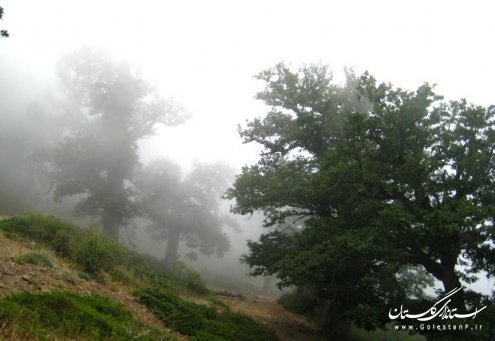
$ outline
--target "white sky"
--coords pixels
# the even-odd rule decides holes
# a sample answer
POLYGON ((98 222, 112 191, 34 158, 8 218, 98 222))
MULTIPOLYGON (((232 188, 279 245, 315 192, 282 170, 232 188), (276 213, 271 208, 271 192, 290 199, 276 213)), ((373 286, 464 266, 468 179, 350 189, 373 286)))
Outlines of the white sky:
POLYGON ((165 97, 172 96, 193 114, 193 118, 183 127, 159 129, 160 135, 143 144, 145 161, 166 155, 187 165, 194 159, 227 161, 237 167, 256 161, 256 147, 242 146, 236 130, 237 124, 244 122, 246 118, 263 115, 266 109, 252 98, 261 85, 251 76, 280 61, 286 61, 297 67, 303 63, 320 62, 328 65, 339 73, 344 66, 354 67, 358 72, 368 70, 380 80, 389 81, 404 88, 413 89, 425 81, 438 84, 438 92, 453 100, 462 97, 479 104, 487 105, 495 103, 492 82, 495 77, 493 36, 495 32, 494 7, 490 1, 313 1, 129 1, 5 0, 0 3, 5 8, 5 21, 0 25, 10 30, 11 38, 2 40, 2 54, 15 59, 41 78, 53 77, 53 63, 63 54, 83 45, 106 49, 115 57, 128 60, 141 66, 146 77, 155 81, 165 97))
POLYGON ((146 77, 155 81, 164 96, 172 96, 194 115, 184 127, 159 129, 159 135, 143 144, 145 161, 161 156, 168 156, 187 167, 195 158, 207 161, 224 160, 237 167, 254 162, 257 158, 255 146, 243 146, 236 130, 237 124, 266 113, 264 106, 254 100, 255 91, 262 88, 251 76, 282 60, 297 67, 303 63, 322 62, 338 72, 345 66, 354 67, 358 72, 368 70, 377 78, 411 90, 425 81, 438 84, 437 91, 450 99, 465 98, 480 105, 495 104, 493 87, 495 52, 493 37, 495 32, 494 3, 490 1, 320 1, 145 1, 3 0, 0 4, 5 10, 5 19, 0 26, 9 30, 12 37, 1 40, 0 57, 15 60, 24 73, 31 73, 41 81, 54 77, 54 63, 62 54, 84 45, 105 49, 115 57, 125 59, 141 66, 146 77))

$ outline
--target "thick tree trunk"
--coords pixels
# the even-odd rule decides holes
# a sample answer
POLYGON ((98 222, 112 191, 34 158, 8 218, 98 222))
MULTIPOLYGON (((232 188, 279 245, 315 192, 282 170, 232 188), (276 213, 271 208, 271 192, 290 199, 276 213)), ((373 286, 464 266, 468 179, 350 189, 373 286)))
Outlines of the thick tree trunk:
MULTIPOLYGON (((427 261, 423 263, 423 265, 427 271, 431 273, 434 277, 441 281, 444 287, 445 293, 447 293, 453 290, 462 286, 462 285, 458 276, 455 272, 455 263, 451 261, 448 265, 440 263, 427 259, 427 261)), ((466 310, 463 290, 462 290, 451 297, 452 302, 449 306, 452 308, 457 308, 460 312, 466 310)))
MULTIPOLYGON (((446 294, 453 290, 462 286, 459 277, 455 272, 455 268, 460 251, 459 240, 458 236, 452 236, 449 238, 445 238, 442 250, 440 262, 432 259, 425 254, 421 252, 418 253, 418 258, 422 261, 420 262, 425 268, 425 269, 437 279, 442 282, 446 294)), ((452 302, 448 305, 452 308, 457 308, 459 312, 466 312, 465 298, 463 289, 450 298, 452 302)))
MULTIPOLYGON (((445 270, 443 276, 441 280, 445 290, 445 294, 457 288, 460 288, 462 285, 454 269, 445 270)), ((448 305, 452 308, 457 308, 461 312, 466 311, 466 306, 464 296, 464 292, 465 291, 461 290, 451 297, 452 302, 448 305)))
POLYGON ((124 218, 123 213, 125 209, 126 201, 124 193, 124 177, 120 169, 116 168, 108 172, 108 181, 106 190, 107 202, 106 206, 104 208, 102 219, 103 230, 105 234, 115 241, 119 241, 119 230, 124 218))
POLYGON ((179 229, 175 227, 169 229, 168 234, 166 250, 164 261, 165 268, 170 272, 174 272, 175 268, 175 264, 177 256, 180 233, 179 229))
POLYGON ((321 308, 321 314, 323 318, 323 323, 322 328, 325 334, 327 334, 330 338, 330 340, 341 340, 346 339, 350 331, 352 321, 349 318, 342 316, 342 312, 346 309, 340 305, 337 301, 331 301, 327 300, 321 308))

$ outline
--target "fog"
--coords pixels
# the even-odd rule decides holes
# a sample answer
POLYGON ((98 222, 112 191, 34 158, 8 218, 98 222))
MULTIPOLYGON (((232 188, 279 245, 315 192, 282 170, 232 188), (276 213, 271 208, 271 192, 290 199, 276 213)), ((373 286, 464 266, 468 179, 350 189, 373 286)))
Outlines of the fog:
MULTIPOLYGON (((450 99, 462 97, 481 105, 492 105, 495 51, 492 42, 495 23, 492 19, 493 5, 487 2, 471 2, 468 8, 463 2, 449 2, 447 6, 439 2, 410 1, 400 6, 394 1, 351 1, 341 4, 325 1, 254 1, 239 3, 224 1, 29 1, 2 1, 5 12, 0 28, 8 30, 11 37, 0 39, 0 215, 6 215, 38 211, 54 214, 86 225, 100 223, 103 215, 100 208, 77 204, 96 195, 90 190, 72 190, 67 182, 67 192, 57 194, 49 174, 53 167, 48 160, 53 160, 64 138, 94 133, 91 118, 81 123, 71 121, 75 111, 70 106, 70 84, 61 82, 56 70, 62 58, 83 48, 105 54, 114 65, 128 63, 153 90, 152 94, 179 107, 184 119, 178 124, 165 124, 158 119, 151 131, 124 143, 114 136, 115 145, 127 143, 139 161, 128 168, 131 173, 136 165, 144 167, 161 158, 177 167, 174 183, 185 183, 199 164, 204 166, 223 165, 232 169, 212 191, 208 189, 195 198, 209 203, 209 220, 229 216, 230 223, 218 222, 218 235, 224 235, 230 246, 203 245, 196 240, 181 239, 178 252, 179 258, 201 272, 207 280, 226 277, 234 278, 228 287, 232 290, 261 290, 262 281, 244 276, 249 270, 238 258, 247 251, 246 239, 256 240, 262 232, 262 217, 256 214, 251 218, 230 215, 228 203, 220 198, 242 166, 258 161, 259 146, 242 143, 237 127, 250 119, 266 114, 269 108, 253 98, 263 85, 252 76, 282 61, 297 67, 303 64, 316 63, 329 64, 337 80, 343 79, 343 67, 352 67, 358 72, 368 70, 379 79, 412 90, 424 82, 436 83, 438 92, 450 99), (185 257, 190 251, 203 249, 195 262, 185 257)), ((160 258, 165 258, 166 239, 155 238, 150 228, 151 220, 168 222, 176 218, 127 213, 126 219, 117 223, 129 226, 120 233, 121 240, 142 251, 160 258)), ((136 190, 127 173, 122 178, 122 190, 136 190)), ((492 289, 489 282, 478 283, 481 291, 492 289)), ((147 97, 141 103, 149 104, 147 97)))

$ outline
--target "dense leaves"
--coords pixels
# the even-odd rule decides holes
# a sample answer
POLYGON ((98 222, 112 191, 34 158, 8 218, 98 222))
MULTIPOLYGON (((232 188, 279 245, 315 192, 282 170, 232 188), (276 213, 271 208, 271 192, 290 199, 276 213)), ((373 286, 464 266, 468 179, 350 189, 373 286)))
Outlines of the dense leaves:
MULTIPOLYGON (((493 247, 494 177, 495 107, 482 107, 470 104, 466 101, 444 102, 427 83, 412 92, 378 82, 367 73, 357 76, 348 71, 345 85, 333 85, 326 66, 312 65, 295 72, 280 64, 258 76, 267 86, 257 97, 272 107, 266 117, 253 120, 240 133, 246 143, 257 142, 264 147, 258 164, 244 168, 227 194, 228 198, 237 200, 233 212, 245 214, 261 209, 266 215, 266 226, 272 230, 258 241, 249 243, 251 252, 243 260, 254 268, 254 274, 278 274, 281 286, 318 284, 327 298, 333 297, 355 315, 369 303, 369 307, 386 307, 409 292, 399 280, 399 269, 405 265, 420 267, 441 281, 447 291, 459 286, 461 280, 470 281, 472 276, 484 269, 493 276, 494 251, 493 247), (457 265, 463 265, 462 274, 456 269, 457 265)), ((461 296, 457 303, 462 308, 464 302, 461 296)))

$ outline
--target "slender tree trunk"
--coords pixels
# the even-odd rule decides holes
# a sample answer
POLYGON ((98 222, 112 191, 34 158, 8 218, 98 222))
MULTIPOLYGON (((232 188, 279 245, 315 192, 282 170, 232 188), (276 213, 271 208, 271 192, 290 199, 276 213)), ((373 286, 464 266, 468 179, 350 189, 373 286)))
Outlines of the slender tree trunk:
POLYGON ((175 262, 177 257, 179 240, 180 235, 180 231, 177 227, 169 228, 168 234, 166 250, 164 261, 165 268, 170 272, 174 272, 175 268, 175 262))
POLYGON ((271 291, 271 286, 273 277, 271 276, 265 276, 264 278, 263 287, 262 291, 263 295, 269 295, 271 291))
POLYGON ((113 240, 118 241, 119 239, 119 231, 121 219, 120 219, 118 211, 116 208, 106 207, 103 212, 102 222, 103 228, 104 233, 113 240))

